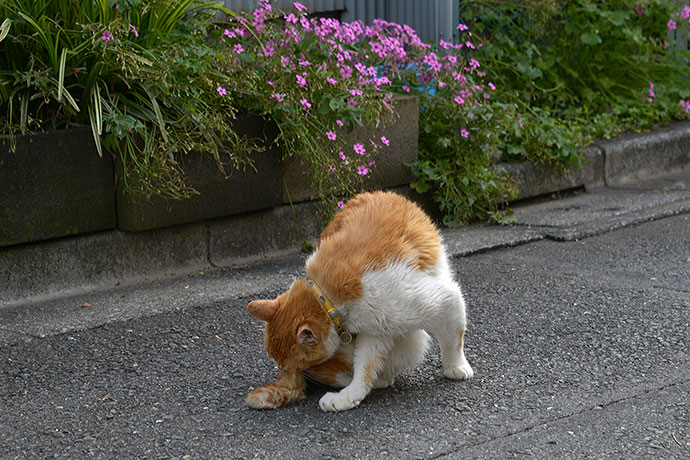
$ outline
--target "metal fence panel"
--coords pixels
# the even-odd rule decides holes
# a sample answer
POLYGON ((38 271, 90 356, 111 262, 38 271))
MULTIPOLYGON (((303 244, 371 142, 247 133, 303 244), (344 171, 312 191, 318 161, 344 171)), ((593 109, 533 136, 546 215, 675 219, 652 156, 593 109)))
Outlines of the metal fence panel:
MULTIPOLYGON (((360 20, 366 24, 371 24, 374 19, 379 18, 402 24, 406 24, 415 29, 422 40, 436 42, 440 40, 452 41, 458 19, 458 12, 457 1, 453 0, 301 0, 300 3, 304 4, 311 13, 326 13, 330 12, 339 13, 341 20, 345 22, 360 20)), ((234 11, 251 10, 257 5, 257 0, 224 0, 224 6, 234 11)), ((273 0, 272 5, 277 8, 287 10, 293 9, 293 0, 273 0)))

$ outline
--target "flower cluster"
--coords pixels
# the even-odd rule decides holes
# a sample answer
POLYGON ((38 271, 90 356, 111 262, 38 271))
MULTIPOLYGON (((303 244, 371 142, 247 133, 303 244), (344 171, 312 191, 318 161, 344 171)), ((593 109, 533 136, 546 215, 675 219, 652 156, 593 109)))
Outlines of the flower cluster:
POLYGON ((381 148, 388 148, 391 142, 379 131, 392 116, 392 93, 419 95, 423 117, 441 112, 450 117, 456 139, 455 146, 480 151, 486 137, 486 125, 476 117, 477 110, 482 111, 496 86, 492 83, 485 84, 481 63, 471 55, 482 46, 475 42, 466 25, 458 24, 458 30, 466 36, 458 45, 442 41, 439 48, 424 43, 410 26, 377 19, 369 26, 359 21, 346 23, 330 18, 310 18, 303 4, 294 1, 292 11, 285 13, 272 8, 269 1, 262 0, 252 13, 232 17, 219 31, 218 38, 228 50, 225 61, 220 64, 225 80, 233 82, 233 93, 222 94, 223 81, 214 82, 220 96, 237 99, 239 104, 275 120, 281 132, 280 139, 285 151, 305 159, 311 170, 313 183, 321 194, 336 202, 334 192, 353 191, 362 185, 361 179, 369 176, 376 164, 373 158, 381 148))
MULTIPOLYGON (((678 24, 677 20, 685 22, 690 26, 690 5, 684 5, 681 9, 673 14, 673 18, 669 19, 667 23, 667 27, 669 31, 676 31, 678 28, 678 24)), ((681 110, 686 114, 690 113, 690 100, 680 99, 680 104, 681 110)), ((653 85, 650 90, 650 97, 649 102, 653 102, 653 85)), ((667 42, 666 44, 667 48, 668 46, 667 42)))
MULTIPOLYGON (((372 158, 381 148, 388 147, 391 142, 379 132, 392 117, 392 82, 370 58, 363 43, 372 30, 360 22, 345 23, 329 18, 309 18, 305 6, 296 1, 292 12, 285 13, 272 8, 269 1, 262 0, 251 14, 231 17, 217 36, 228 50, 220 67, 223 71, 222 80, 215 83, 219 96, 237 99, 238 104, 272 119, 279 125, 281 142, 286 152, 304 159, 311 169, 313 184, 321 195, 333 199, 336 193, 352 192, 361 187, 361 179, 370 175, 375 162, 372 158), (233 94, 221 92, 223 81, 233 81, 233 94)), ((392 38, 384 50, 394 45, 392 38)))

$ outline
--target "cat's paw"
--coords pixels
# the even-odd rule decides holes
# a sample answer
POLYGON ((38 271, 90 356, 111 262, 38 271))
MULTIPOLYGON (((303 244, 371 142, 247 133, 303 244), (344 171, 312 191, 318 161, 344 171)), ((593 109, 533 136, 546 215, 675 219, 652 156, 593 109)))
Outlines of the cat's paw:
POLYGON ((384 389, 389 387, 393 385, 395 379, 392 377, 378 377, 373 383, 373 388, 376 389, 384 389))
POLYGON ((342 391, 340 392, 330 392, 325 394, 319 401, 319 405, 322 410, 326 412, 334 412, 348 410, 357 407, 361 402, 363 398, 352 398, 349 392, 342 391))
POLYGON ((257 388, 248 394, 246 400, 247 405, 253 408, 258 409, 274 409, 280 407, 281 403, 275 396, 272 392, 267 391, 263 388, 257 388))
POLYGON ((470 378, 475 374, 468 362, 465 362, 457 366, 450 368, 446 368, 444 371, 444 375, 449 378, 454 379, 461 380, 465 380, 470 378))
POLYGON ((246 399, 246 403, 251 407, 257 409, 274 409, 303 398, 303 392, 299 389, 292 389, 279 386, 272 384, 268 384, 264 386, 257 388, 249 393, 246 399))

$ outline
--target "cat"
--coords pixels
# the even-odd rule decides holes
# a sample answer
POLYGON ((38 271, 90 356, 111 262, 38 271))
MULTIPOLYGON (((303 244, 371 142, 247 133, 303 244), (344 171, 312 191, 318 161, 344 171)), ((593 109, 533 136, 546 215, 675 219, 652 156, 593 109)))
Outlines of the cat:
POLYGON ((452 379, 467 379, 473 376, 473 371, 464 354, 464 335, 466 328, 466 307, 459 285, 454 281, 439 230, 417 204, 396 193, 379 191, 358 195, 349 201, 325 228, 305 266, 307 278, 295 280, 290 289, 272 300, 254 300, 246 306, 253 316, 264 321, 266 326, 264 340, 267 353, 279 366, 279 379, 252 391, 247 397, 248 405, 255 408, 276 408, 302 398, 307 384, 304 375, 342 390, 324 394, 319 401, 320 408, 326 412, 356 408, 372 389, 390 386, 398 374, 422 362, 430 342, 429 332, 435 336, 440 345, 444 375, 452 379))

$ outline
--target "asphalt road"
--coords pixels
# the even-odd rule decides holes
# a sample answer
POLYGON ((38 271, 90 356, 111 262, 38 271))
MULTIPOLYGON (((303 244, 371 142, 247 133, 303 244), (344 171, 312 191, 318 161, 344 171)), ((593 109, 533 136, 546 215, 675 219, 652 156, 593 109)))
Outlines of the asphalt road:
MULTIPOLYGON (((443 379, 437 347, 420 367, 398 379, 392 389, 376 390, 355 410, 333 414, 319 411, 318 400, 325 390, 313 386, 304 401, 275 411, 255 411, 244 404, 246 393, 276 376, 276 368, 263 351, 261 326, 244 309, 256 295, 275 296, 301 271, 301 261, 294 257, 172 281, 157 289, 179 292, 180 305, 149 309, 145 315, 95 323, 50 334, 6 333, 0 344, 0 459, 95 458, 354 459, 358 458, 445 459, 461 458, 494 459, 525 458, 690 459, 690 214, 685 213, 573 241, 540 240, 457 258, 452 261, 468 303, 469 329, 465 339, 467 356, 476 373, 472 380, 460 382, 443 379), (254 287, 251 297, 241 294, 209 295, 241 278, 254 287), (184 295, 191 283, 197 297, 184 295)), ((174 303, 175 296, 159 296, 152 285, 110 292, 124 304, 174 303)), ((97 307, 79 307, 82 298, 74 298, 72 316, 97 307)), ((20 319, 29 331, 41 312, 20 319)))

